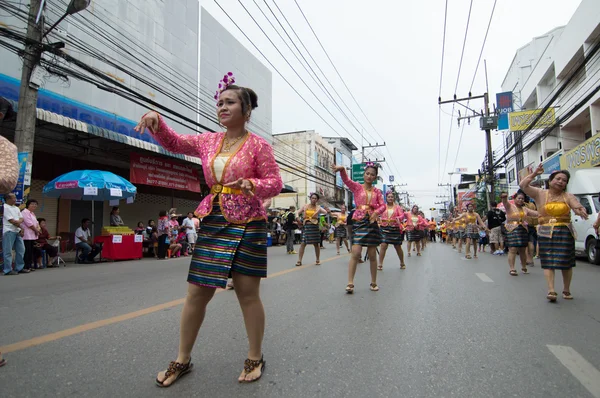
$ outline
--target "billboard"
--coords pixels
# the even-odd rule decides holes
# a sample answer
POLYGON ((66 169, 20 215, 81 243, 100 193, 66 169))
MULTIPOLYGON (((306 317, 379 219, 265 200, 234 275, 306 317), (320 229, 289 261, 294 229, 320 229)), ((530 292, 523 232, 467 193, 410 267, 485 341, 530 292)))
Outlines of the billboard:
POLYGON ((549 157, 542 163, 544 168, 544 174, 550 174, 555 171, 557 171, 561 169, 561 161, 562 153, 558 153, 549 157))
MULTIPOLYGON (((524 111, 512 112, 509 115, 509 125, 510 131, 520 131, 527 130, 531 124, 539 115, 541 113, 541 109, 535 109, 533 110, 528 110, 524 111)), ((540 129, 552 126, 556 123, 555 111, 554 108, 549 108, 544 114, 531 129, 540 129)))
POLYGON ((508 114, 513 112, 513 92, 504 92, 496 94, 497 111, 498 119, 498 123, 497 130, 509 130, 509 119, 508 114))
POLYGON ((562 156, 560 161, 562 169, 571 170, 595 167, 600 165, 600 135, 595 135, 567 152, 562 156))
POLYGON ((199 173, 197 169, 181 163, 167 159, 141 155, 133 152, 130 156, 130 181, 134 184, 142 184, 172 189, 189 191, 194 192, 200 192, 200 188, 199 173))

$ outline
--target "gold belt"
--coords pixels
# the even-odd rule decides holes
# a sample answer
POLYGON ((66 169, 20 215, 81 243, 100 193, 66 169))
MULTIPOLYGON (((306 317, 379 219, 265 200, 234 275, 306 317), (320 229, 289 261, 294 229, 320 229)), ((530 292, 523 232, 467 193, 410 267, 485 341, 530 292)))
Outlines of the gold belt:
POLYGON ((559 225, 566 226, 570 224, 571 222, 570 216, 562 217, 555 217, 545 216, 543 217, 539 217, 538 220, 538 225, 553 225, 557 226, 559 225))
POLYGON ((368 205, 362 205, 358 207, 360 208, 358 209, 365 210, 372 210, 372 206, 368 205))
POLYGON ((221 184, 214 184, 211 188, 211 194, 236 194, 240 195, 244 193, 241 190, 236 188, 226 187, 221 184))

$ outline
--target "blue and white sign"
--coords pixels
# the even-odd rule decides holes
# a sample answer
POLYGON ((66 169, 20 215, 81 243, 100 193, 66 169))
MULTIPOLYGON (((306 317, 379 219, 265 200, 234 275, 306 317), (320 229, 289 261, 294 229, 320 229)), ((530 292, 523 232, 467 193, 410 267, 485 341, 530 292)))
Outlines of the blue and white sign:
POLYGON ((497 111, 498 119, 498 130, 509 130, 509 120, 508 116, 510 112, 513 112, 513 92, 504 92, 496 94, 497 111))
POLYGON ((562 154, 558 154, 551 157, 545 160, 542 164, 544 168, 544 174, 550 174, 555 171, 561 170, 560 157, 561 159, 562 154))
POLYGON ((19 174, 17 184, 13 192, 16 197, 16 204, 20 205, 26 202, 30 187, 30 176, 28 182, 27 171, 27 166, 28 162, 29 154, 28 152, 18 152, 19 174))
POLYGON ((394 177, 393 175, 389 175, 389 182, 392 183, 394 182, 394 177))

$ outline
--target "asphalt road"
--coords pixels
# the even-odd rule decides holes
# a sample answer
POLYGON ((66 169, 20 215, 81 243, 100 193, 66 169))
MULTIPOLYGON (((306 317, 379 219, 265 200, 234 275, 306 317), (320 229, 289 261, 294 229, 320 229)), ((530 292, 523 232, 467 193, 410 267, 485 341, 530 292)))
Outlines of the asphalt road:
MULTIPOLYGON (((600 271, 600 267, 578 262, 572 286, 575 301, 546 302, 546 285, 538 262, 529 275, 509 276, 506 258, 484 254, 477 260, 464 260, 448 246, 430 243, 423 256, 407 258, 407 270, 401 270, 391 252, 379 277, 380 292, 370 292, 368 264, 358 267, 355 295, 345 295, 348 255, 336 256, 333 246, 322 252, 322 266, 310 265, 315 255, 308 249, 304 267, 293 267, 297 257, 286 255, 283 247, 269 248, 269 278, 262 283, 262 296, 268 317, 264 346, 267 368, 261 381, 251 384, 236 383, 248 348, 241 314, 233 291, 218 293, 211 303, 193 355, 195 370, 169 389, 158 389, 153 378, 176 356, 180 313, 189 259, 163 261, 149 260, 88 265, 76 265, 0 279, 0 345, 8 364, 0 370, 0 397, 155 397, 172 396, 251 397, 600 397, 600 271)), ((557 278, 557 291, 562 291, 561 278, 557 278)))

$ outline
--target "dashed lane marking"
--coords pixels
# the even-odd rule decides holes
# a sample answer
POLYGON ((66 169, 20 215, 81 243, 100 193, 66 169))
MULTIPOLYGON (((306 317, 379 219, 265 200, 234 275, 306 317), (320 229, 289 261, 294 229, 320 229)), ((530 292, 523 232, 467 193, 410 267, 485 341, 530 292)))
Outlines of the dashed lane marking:
POLYGON ((568 346, 547 345, 548 348, 557 358, 590 393, 594 398, 600 398, 600 372, 574 349, 568 346))
POLYGON ((484 273, 476 273, 476 274, 479 278, 481 280, 484 282, 488 282, 493 283, 493 280, 488 276, 484 273))
MULTIPOLYGON (((153 313, 178 306, 184 303, 185 298, 175 300, 117 316, 80 325, 67 329, 52 333, 0 347, 0 352, 5 353, 10 353, 54 341, 67 337, 113 324, 122 322, 153 313)), ((288 269, 270 274, 266 280, 274 278, 305 269, 319 267, 314 264, 288 269)), ((339 255, 321 261, 321 264, 341 258, 346 255, 339 255)), ((223 292, 225 290, 219 289, 217 293, 223 292)))

